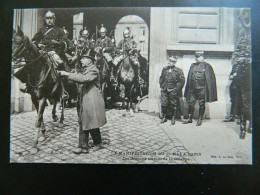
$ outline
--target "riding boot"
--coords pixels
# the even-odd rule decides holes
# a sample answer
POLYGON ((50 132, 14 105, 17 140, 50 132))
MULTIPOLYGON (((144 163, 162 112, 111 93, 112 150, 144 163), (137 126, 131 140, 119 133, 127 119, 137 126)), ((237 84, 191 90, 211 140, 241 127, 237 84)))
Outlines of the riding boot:
POLYGON ((197 122, 196 126, 200 126, 202 124, 202 120, 205 110, 205 105, 200 105, 199 108, 199 118, 197 122))
POLYGON ((244 139, 246 134, 246 121, 244 117, 242 116, 240 120, 240 133, 239 137, 240 139, 244 139))
POLYGON ((189 107, 188 114, 189 112, 188 119, 187 120, 182 123, 184 124, 192 123, 192 118, 194 110, 194 105, 189 105, 189 107))
POLYGON ((162 113, 163 117, 161 121, 161 123, 163 123, 167 122, 166 115, 167 110, 167 106, 162 106, 162 113))
POLYGON ((177 110, 176 106, 172 106, 172 114, 171 125, 175 125, 175 119, 177 114, 177 110))

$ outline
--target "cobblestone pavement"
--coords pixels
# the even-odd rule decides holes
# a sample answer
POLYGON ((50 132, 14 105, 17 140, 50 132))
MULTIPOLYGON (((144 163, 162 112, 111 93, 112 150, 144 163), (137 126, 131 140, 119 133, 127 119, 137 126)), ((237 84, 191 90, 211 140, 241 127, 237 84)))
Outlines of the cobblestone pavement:
MULTIPOLYGON (((36 111, 11 115, 10 162, 15 163, 19 162, 24 163, 86 163, 97 164, 101 163, 108 164, 191 164, 204 163, 197 160, 199 149, 190 153, 187 148, 191 151, 193 147, 190 143, 189 139, 183 138, 182 134, 188 136, 187 131, 183 133, 180 128, 184 125, 177 121, 175 127, 171 126, 169 122, 160 125, 160 120, 157 115, 151 114, 144 112, 136 113, 134 117, 130 116, 129 112, 113 109, 106 112, 108 122, 105 126, 101 128, 102 141, 105 148, 97 151, 91 148, 89 154, 82 154, 78 155, 71 152, 71 149, 77 147, 78 143, 78 129, 76 108, 65 109, 65 118, 63 127, 58 127, 57 123, 52 122, 50 106, 45 109, 44 117, 46 132, 46 139, 38 144, 39 152, 33 156, 30 153, 34 131, 34 124, 36 116, 36 111)), ((184 128, 190 128, 188 125, 184 128)), ((238 136, 234 139, 238 140, 238 136)), ((90 138, 90 143, 93 141, 90 138)), ((249 136, 247 139, 250 140, 249 136)))

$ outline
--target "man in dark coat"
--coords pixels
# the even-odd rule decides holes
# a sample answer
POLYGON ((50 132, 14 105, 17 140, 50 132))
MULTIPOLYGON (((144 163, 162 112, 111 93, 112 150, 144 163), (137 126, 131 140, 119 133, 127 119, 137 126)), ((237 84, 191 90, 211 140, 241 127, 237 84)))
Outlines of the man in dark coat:
POLYGON ((99 149, 103 148, 101 144, 101 138, 100 127, 104 126, 107 122, 105 112, 105 105, 103 97, 100 90, 100 83, 99 72, 94 62, 95 60, 95 53, 92 49, 87 49, 82 51, 80 58, 81 66, 78 72, 73 73, 69 73, 64 71, 60 71, 60 74, 67 77, 68 79, 77 83, 78 87, 78 98, 77 107, 79 127, 79 146, 71 151, 77 154, 84 153, 88 153, 88 147, 89 134, 91 134, 93 140, 93 144, 99 149))
POLYGON ((232 70, 229 76, 229 79, 233 81, 231 82, 229 90, 231 104, 230 115, 229 117, 223 120, 223 122, 234 122, 235 120, 235 116, 238 115, 239 115, 238 110, 238 103, 239 105, 238 98, 239 93, 238 95, 237 76, 238 70, 240 69, 241 63, 238 61, 233 65, 232 70))
POLYGON ((251 64, 247 58, 243 56, 242 56, 237 60, 240 65, 238 70, 237 71, 236 79, 237 89, 238 98, 239 102, 239 106, 238 113, 240 117, 240 121, 241 128, 240 135, 240 139, 244 139, 245 137, 247 123, 248 121, 250 125, 251 117, 251 70, 250 66, 251 64))
POLYGON ((175 65, 177 61, 177 57, 171 56, 169 59, 169 65, 163 68, 161 76, 159 81, 161 89, 161 102, 163 118, 162 117, 161 123, 167 122, 166 118, 166 114, 168 106, 170 106, 172 113, 171 111, 172 117, 171 124, 174 125, 177 112, 177 110, 179 103, 179 97, 182 97, 182 89, 184 85, 185 81, 185 78, 182 69, 179 68, 175 66, 175 65))
POLYGON ((202 120, 205 110, 205 103, 208 102, 212 102, 217 101, 217 95, 216 80, 215 75, 213 69, 210 64, 204 62, 204 52, 202 51, 196 51, 195 53, 196 59, 196 63, 191 64, 191 66, 188 75, 185 91, 184 96, 189 106, 189 111, 188 109, 189 116, 187 120, 182 124, 185 124, 192 123, 192 117, 194 110, 194 108, 196 101, 199 101, 199 118, 196 125, 199 126, 202 124, 202 120))

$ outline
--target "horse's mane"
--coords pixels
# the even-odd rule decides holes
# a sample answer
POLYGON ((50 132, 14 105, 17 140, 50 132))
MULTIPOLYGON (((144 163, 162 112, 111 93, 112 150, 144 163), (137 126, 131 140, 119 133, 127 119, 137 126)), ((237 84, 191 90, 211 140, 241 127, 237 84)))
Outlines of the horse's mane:
POLYGON ((38 49, 34 43, 27 37, 29 36, 24 35, 25 42, 28 44, 28 49, 29 49, 33 50, 31 51, 37 54, 38 53, 39 53, 38 49))

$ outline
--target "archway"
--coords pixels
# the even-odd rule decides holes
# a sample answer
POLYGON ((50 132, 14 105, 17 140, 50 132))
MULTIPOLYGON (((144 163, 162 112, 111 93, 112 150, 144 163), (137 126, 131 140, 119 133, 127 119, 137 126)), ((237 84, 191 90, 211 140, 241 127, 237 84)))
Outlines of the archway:
POLYGON ((141 55, 147 59, 148 59, 149 39, 149 30, 148 26, 144 20, 140 17, 136 15, 129 15, 122 17, 118 22, 115 27, 115 37, 116 43, 120 43, 119 42, 123 37, 123 32, 126 27, 129 27, 131 31, 131 36, 132 34, 133 38, 137 44, 137 49, 140 50, 141 55))

